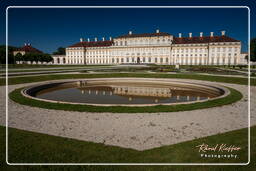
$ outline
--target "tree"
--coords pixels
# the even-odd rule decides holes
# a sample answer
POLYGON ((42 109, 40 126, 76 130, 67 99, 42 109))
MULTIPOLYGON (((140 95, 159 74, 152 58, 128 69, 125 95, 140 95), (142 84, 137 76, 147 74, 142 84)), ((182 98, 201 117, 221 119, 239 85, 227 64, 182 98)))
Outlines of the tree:
POLYGON ((250 46, 250 60, 254 62, 256 61, 256 38, 252 38, 254 39, 251 39, 250 46))
POLYGON ((23 55, 23 62, 24 60, 27 64, 29 60, 30 62, 31 58, 31 54, 29 53, 27 53, 23 55))
POLYGON ((245 58, 248 64, 248 55, 246 55, 245 58))
POLYGON ((22 54, 21 53, 17 53, 15 56, 15 62, 20 61, 22 61, 22 54))
POLYGON ((56 52, 53 52, 53 55, 65 55, 65 48, 61 47, 59 47, 56 52))
POLYGON ((51 55, 47 54, 44 55, 45 61, 45 62, 49 63, 49 62, 53 61, 53 57, 51 55))
MULTIPOLYGON (((2 64, 6 64, 6 45, 0 45, 0 63, 2 64)), ((8 46, 8 62, 9 64, 13 64, 14 63, 14 59, 13 50, 14 52, 17 48, 12 46, 8 46)))
POLYGON ((42 54, 35 54, 34 56, 34 60, 36 63, 37 65, 40 60, 40 56, 41 58, 42 54))
POLYGON ((39 56, 39 60, 41 63, 41 65, 44 61, 44 54, 40 54, 39 56))

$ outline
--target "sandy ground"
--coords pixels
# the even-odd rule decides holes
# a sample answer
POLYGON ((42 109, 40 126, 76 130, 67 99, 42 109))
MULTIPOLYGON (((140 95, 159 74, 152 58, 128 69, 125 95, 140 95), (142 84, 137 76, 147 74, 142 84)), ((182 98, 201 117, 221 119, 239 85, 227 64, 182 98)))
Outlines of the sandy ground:
MULTIPOLYGON (((219 85, 229 86, 238 90, 244 94, 243 99, 236 103, 220 107, 216 107, 208 109, 180 112, 162 113, 146 114, 148 113, 128 114, 96 113, 80 112, 75 112, 43 109, 21 105, 9 100, 9 126, 15 128, 65 137, 88 141, 103 143, 108 145, 112 145, 140 150, 149 149, 166 145, 174 144, 185 141, 238 129, 244 128, 248 126, 248 86, 240 85, 219 83, 219 85)), ((256 125, 256 98, 251 98, 251 125, 256 125)), ((5 105, 3 100, 0 104, 0 124, 5 126, 5 105)), ((9 86, 9 92, 17 88, 25 86, 32 85, 33 83, 9 86)), ((5 86, 0 86, 0 98, 5 100, 5 86)), ((251 86, 251 94, 255 94, 256 88, 251 86)), ((200 83, 205 81, 196 81, 200 83)))

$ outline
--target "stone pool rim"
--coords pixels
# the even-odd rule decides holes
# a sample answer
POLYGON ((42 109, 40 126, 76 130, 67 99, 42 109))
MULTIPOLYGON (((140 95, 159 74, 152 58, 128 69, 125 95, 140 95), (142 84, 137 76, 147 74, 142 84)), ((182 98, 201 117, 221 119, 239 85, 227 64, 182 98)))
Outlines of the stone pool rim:
POLYGON ((25 88, 21 90, 21 94, 26 97, 32 99, 40 101, 45 102, 60 104, 82 105, 91 106, 97 106, 108 107, 115 106, 136 107, 157 106, 165 105, 163 106, 170 106, 186 104, 201 103, 214 100, 221 99, 228 96, 230 94, 230 90, 227 88, 223 86, 218 85, 213 82, 202 82, 195 80, 171 79, 173 78, 153 78, 125 77, 121 77, 115 78, 117 77, 113 78, 90 78, 78 79, 60 80, 48 81, 30 86, 25 88), (172 83, 173 82, 184 84, 189 84, 209 87, 221 90, 225 93, 224 94, 213 98, 195 101, 184 102, 170 103, 160 103, 138 104, 106 104, 88 103, 68 102, 62 101, 52 100, 34 97, 27 93, 27 91, 40 86, 48 86, 52 84, 73 83, 80 81, 116 81, 120 80, 121 79, 128 82, 141 81, 154 82, 161 83, 161 81, 168 82, 172 83))

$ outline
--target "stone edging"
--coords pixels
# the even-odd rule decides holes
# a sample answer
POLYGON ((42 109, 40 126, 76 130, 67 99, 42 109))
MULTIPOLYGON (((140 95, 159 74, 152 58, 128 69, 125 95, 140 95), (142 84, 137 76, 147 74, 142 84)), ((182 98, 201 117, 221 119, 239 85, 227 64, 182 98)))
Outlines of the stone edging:
POLYGON ((188 81, 184 80, 168 78, 169 79, 147 78, 129 78, 122 77, 118 78, 100 78, 82 79, 62 80, 49 81, 31 86, 27 88, 21 90, 21 94, 27 98, 29 98, 35 100, 53 103, 68 104, 78 105, 99 106, 120 106, 135 107, 154 106, 163 105, 174 106, 172 105, 188 104, 199 103, 223 98, 229 95, 230 93, 229 89, 226 88, 222 86, 204 83, 203 84, 196 80, 192 83, 188 81), (130 82, 139 81, 159 82, 159 81, 168 83, 173 82, 177 82, 183 84, 187 84, 201 86, 206 86, 211 88, 220 89, 224 91, 224 94, 220 96, 214 98, 201 100, 197 101, 184 102, 174 103, 160 103, 154 104, 156 103, 150 104, 104 104, 84 103, 68 102, 51 100, 43 99, 31 96, 26 92, 29 90, 36 87, 41 86, 57 83, 74 83, 81 80, 86 81, 92 80, 95 81, 120 81, 120 79, 123 80, 130 82))

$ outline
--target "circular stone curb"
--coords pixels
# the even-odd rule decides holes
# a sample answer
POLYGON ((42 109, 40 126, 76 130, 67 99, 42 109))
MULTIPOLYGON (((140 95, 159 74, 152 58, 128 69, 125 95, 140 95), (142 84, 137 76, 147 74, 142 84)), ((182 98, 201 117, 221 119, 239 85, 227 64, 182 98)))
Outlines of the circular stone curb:
POLYGON ((230 93, 229 89, 222 86, 209 84, 205 83, 204 84, 200 83, 190 83, 192 82, 176 79, 168 79, 146 78, 130 78, 122 77, 120 78, 103 78, 81 79, 75 79, 72 81, 52 81, 49 83, 44 83, 38 84, 25 88, 21 90, 21 94, 26 97, 35 100, 46 102, 61 104, 83 105, 92 106, 120 106, 135 107, 156 106, 164 105, 167 106, 171 106, 184 104, 191 104, 204 102, 211 101, 223 98, 229 95, 230 93), (169 103, 160 103, 154 104, 156 103, 144 104, 105 104, 87 103, 69 102, 53 100, 39 98, 29 95, 34 92, 32 91, 36 91, 39 89, 43 89, 49 87, 50 85, 57 84, 76 84, 81 81, 97 81, 118 82, 122 81, 129 82, 133 82, 131 83, 142 81, 149 83, 166 83, 168 84, 173 83, 177 83, 183 85, 189 86, 204 87, 211 89, 220 90, 224 92, 224 94, 220 96, 215 97, 215 98, 199 100, 187 102, 169 103))

